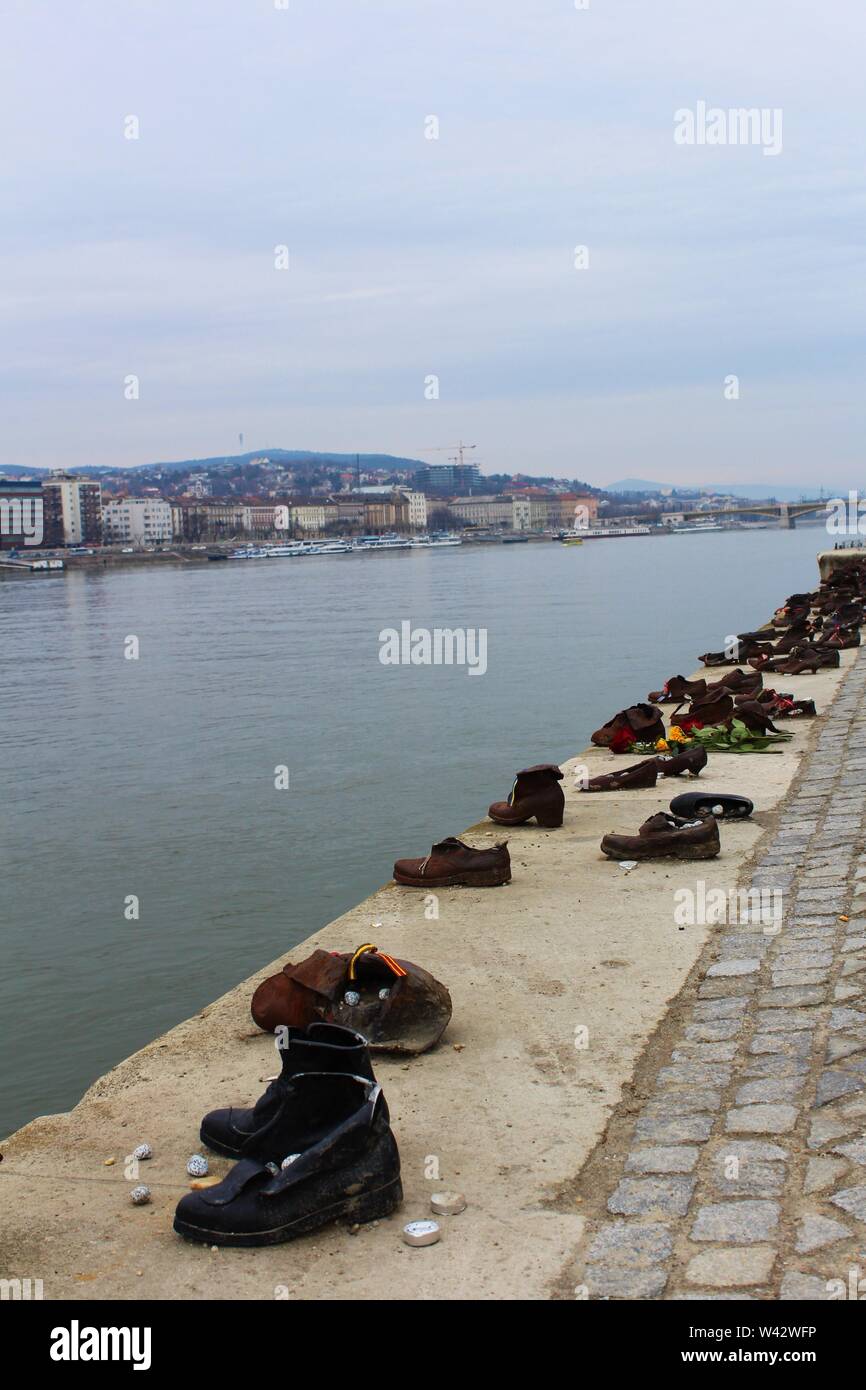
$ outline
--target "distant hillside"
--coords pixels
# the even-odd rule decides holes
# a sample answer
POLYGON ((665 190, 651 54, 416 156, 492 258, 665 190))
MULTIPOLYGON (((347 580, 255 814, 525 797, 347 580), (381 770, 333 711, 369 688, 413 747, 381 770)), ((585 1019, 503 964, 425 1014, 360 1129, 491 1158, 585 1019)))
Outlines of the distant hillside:
POLYGON ((261 457, 291 465, 309 464, 344 469, 354 468, 359 458, 361 469, 415 469, 425 466, 421 460, 383 454, 354 454, 263 448, 242 454, 175 461, 163 461, 138 466, 130 471, 138 471, 143 468, 156 468, 168 471, 192 469, 205 471, 209 468, 225 465, 241 466, 261 457))
POLYGON ((618 481, 605 486, 604 490, 608 492, 657 492, 672 486, 671 484, 660 483, 638 478, 631 478, 618 481))
MULTIPOLYGON (((346 454, 273 448, 255 450, 242 454, 172 461, 162 461, 129 467, 126 471, 133 473, 156 469, 167 472, 189 470, 206 471, 210 468, 225 466, 242 466, 262 457, 290 465, 308 464, 345 470, 355 468, 358 458, 361 469, 414 470, 426 466, 421 460, 385 454, 346 454)), ((29 476, 47 476, 50 470, 45 468, 10 465, 0 465, 0 476, 14 477, 29 476)), ((121 465, 111 467, 76 467, 73 471, 80 475, 97 475, 116 472, 121 465)), ((60 459, 57 466, 63 466, 60 459)))
MULTIPOLYGON (((762 500, 774 497, 781 501, 797 501, 803 498, 811 500, 821 495, 821 486, 823 486, 823 495, 830 497, 847 495, 847 489, 831 489, 827 485, 805 484, 797 486, 783 485, 777 483, 751 484, 735 482, 716 483, 695 482, 694 488, 734 495, 742 498, 762 500)), ((635 492, 645 493, 660 492, 664 489, 683 485, 668 484, 633 478, 617 481, 606 486, 605 491, 618 493, 635 492)))

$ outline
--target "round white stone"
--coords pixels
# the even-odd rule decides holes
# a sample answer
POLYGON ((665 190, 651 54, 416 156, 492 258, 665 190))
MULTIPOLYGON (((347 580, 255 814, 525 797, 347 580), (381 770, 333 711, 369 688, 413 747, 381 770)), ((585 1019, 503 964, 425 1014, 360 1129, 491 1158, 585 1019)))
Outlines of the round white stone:
POLYGON ((446 1191, 431 1194, 431 1210, 438 1215, 456 1215, 465 1210, 467 1203, 464 1195, 456 1191, 446 1191))

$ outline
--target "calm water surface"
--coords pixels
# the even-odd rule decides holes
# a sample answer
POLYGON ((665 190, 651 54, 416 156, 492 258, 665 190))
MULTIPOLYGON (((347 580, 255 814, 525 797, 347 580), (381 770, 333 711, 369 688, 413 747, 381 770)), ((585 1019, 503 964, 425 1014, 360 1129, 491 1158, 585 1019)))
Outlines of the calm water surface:
POLYGON ((516 767, 575 755, 599 723, 676 672, 694 669, 697 652, 721 646, 727 633, 759 624, 788 593, 816 584, 815 556, 826 536, 813 528, 593 542, 574 548, 543 544, 145 569, 0 581, 1 711, 6 747, 0 842, 3 959, 0 998, 5 1063, 0 1081, 0 1135, 39 1114, 71 1107, 94 1078, 386 882, 395 856, 426 853, 432 842, 479 819, 492 799, 506 796, 516 767), (407 620, 424 627, 482 627, 488 630, 488 671, 483 677, 449 667, 385 667, 379 663, 379 631, 407 620), (140 920, 126 921, 123 902, 132 893, 140 899, 140 920), (273 787, 277 765, 290 768, 290 791, 273 787), (128 635, 139 637, 140 660, 123 658, 128 635))

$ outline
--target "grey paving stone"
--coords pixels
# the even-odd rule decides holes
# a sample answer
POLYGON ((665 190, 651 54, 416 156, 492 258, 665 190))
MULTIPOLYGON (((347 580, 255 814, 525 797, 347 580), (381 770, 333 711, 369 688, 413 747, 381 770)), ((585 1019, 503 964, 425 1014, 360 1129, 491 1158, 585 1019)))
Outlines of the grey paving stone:
POLYGON ((776 1251, 767 1245, 751 1249, 707 1250, 696 1255, 690 1260, 685 1273, 686 1280, 690 1283, 712 1288, 724 1288, 762 1285, 770 1279, 776 1258, 776 1251))
POLYGON ((691 1114, 666 1118, 650 1116, 643 1116, 636 1125, 635 1138, 639 1141, 648 1141, 663 1145, 684 1142, 700 1142, 706 1140, 712 1131, 715 1116, 702 1114, 691 1114))
POLYGON ((773 1197, 782 1195, 786 1179, 785 1165, 781 1163, 769 1163, 761 1160, 733 1163, 723 1148, 714 1159, 712 1166, 712 1182, 716 1194, 721 1197, 773 1197))
POLYGON ((723 1137, 716 1141, 715 1154, 738 1158, 741 1163, 759 1162, 776 1163, 783 1163, 788 1161, 790 1155, 786 1148, 771 1141, 723 1137))
POLYGON ((664 1269, 656 1267, 642 1269, 614 1266, 593 1266, 587 1270, 585 1280, 586 1287, 591 1297, 635 1299, 640 1298, 658 1298, 666 1287, 668 1276, 664 1269))
POLYGON ((843 1156, 860 1165, 866 1166, 866 1137, 862 1137, 853 1141, 835 1146, 832 1152, 843 1156))
POLYGON ((608 1210, 615 1214, 632 1215, 652 1214, 657 1212, 673 1216, 681 1216, 686 1213, 695 1183, 694 1177, 678 1176, 643 1178, 623 1178, 607 1203, 608 1210))
POLYGON ((827 952, 833 948, 836 932, 831 928, 813 928, 793 928, 780 934, 776 944, 776 953, 778 958, 798 957, 811 952, 827 952), (809 934, 796 934, 807 930, 809 934))
POLYGON ((798 1253, 809 1253, 845 1238, 851 1234, 847 1227, 841 1223, 823 1216, 810 1214, 803 1218, 798 1229, 795 1248, 798 1253))
POLYGON ((673 1240, 669 1227, 662 1223, 639 1223, 628 1221, 613 1221, 604 1225, 594 1236, 587 1255, 587 1262, 608 1264, 618 1262, 630 1265, 647 1264, 661 1261, 669 1257, 673 1249, 673 1240))
POLYGON ((692 1241, 716 1241, 734 1244, 746 1244, 771 1239, 777 1229, 780 1213, 778 1202, 745 1199, 701 1206, 698 1210, 690 1234, 692 1241))
POLYGON ((832 1062, 866 1051, 866 1040, 855 1038, 849 1038, 842 1034, 835 1034, 828 1039, 826 1051, 827 1061, 832 1062))
POLYGON ((805 1058, 811 1056, 814 1047, 813 1036, 810 1032, 776 1032, 774 1033, 755 1033, 749 1045, 749 1054, 756 1055, 771 1053, 777 1053, 785 1056, 805 1058))
POLYGON ((820 1277, 797 1271, 790 1271, 783 1276, 780 1294, 780 1301, 830 1301, 831 1293, 828 1289, 828 1281, 820 1277))
POLYGON ((756 1010, 755 1019, 758 1031, 762 1032, 815 1030, 820 1020, 820 1013, 813 1009, 791 1009, 779 1008, 770 1010, 762 1009, 756 1010))
POLYGON ((701 1291, 702 1292, 681 1292, 670 1295, 671 1301, 755 1301, 752 1295, 747 1293, 731 1292, 722 1293, 701 1291))
POLYGON ((738 957, 747 958, 751 956, 753 947, 763 949, 769 940, 763 922, 756 920, 753 909, 762 905, 772 906, 774 902, 774 895, 767 892, 749 895, 745 889, 736 890, 737 896, 733 901, 736 908, 744 907, 750 909, 748 915, 741 920, 732 920, 721 926, 715 937, 716 949, 738 957))
POLYGON ((698 996, 699 1000, 713 1000, 737 995, 744 990, 755 991, 757 987, 757 977, 740 978, 736 979, 705 979, 699 987, 698 996))
POLYGON ((807 1059, 780 1054, 766 1054, 748 1058, 742 1069, 742 1077, 787 1077, 807 1074, 809 1065, 807 1059))
POLYGON ((657 1083, 661 1086, 689 1086, 693 1085, 726 1086, 730 1080, 731 1066, 719 1063, 680 1062, 661 1069, 658 1074, 657 1083))
POLYGON ((760 1133, 781 1134, 790 1132, 796 1123, 799 1112, 795 1106, 786 1104, 764 1105, 759 1104, 732 1108, 725 1117, 725 1131, 732 1133, 760 1133))
POLYGON ((857 1093, 863 1089, 866 1084, 862 1078, 840 1071, 826 1070, 819 1076, 816 1093, 815 1108, 822 1107, 843 1096, 857 1093))
POLYGON ((814 985, 782 987, 762 992, 759 996, 759 1002, 762 1008, 775 1008, 817 1005, 823 1003, 826 996, 825 987, 814 985))
POLYGON ((700 1150, 695 1146, 681 1145, 679 1146, 657 1146, 638 1149, 628 1154, 624 1171, 635 1173, 689 1173, 694 1169, 700 1150))
MULTIPOLYGON (((834 953, 832 949, 792 949, 798 942, 780 942, 778 958, 775 964, 789 968, 821 968, 832 965, 834 959, 834 953)), ((802 941, 802 945, 807 946, 809 941, 802 941)))
POLYGON ((720 1109, 721 1099, 721 1092, 715 1089, 694 1087, 686 1091, 670 1091, 654 1094, 644 1105, 642 1114, 665 1118, 698 1111, 712 1111, 720 1109))
POLYGON ((724 1019, 719 1019, 688 1025, 685 1030, 685 1035, 688 1040, 712 1042, 729 1040, 735 1038, 741 1030, 742 1022, 738 1020, 724 1019))
POLYGON ((760 961, 756 956, 748 959, 734 959, 717 962, 708 969, 706 973, 709 978, 722 977, 737 977, 751 975, 758 971, 760 967, 760 961))
POLYGON ((774 987, 825 984, 829 977, 829 969, 795 969, 779 968, 772 971, 772 983, 774 987))
POLYGON ((866 1223, 866 1185, 859 1185, 834 1193, 829 1199, 833 1204, 855 1217, 858 1221, 866 1223))
POLYGON ((846 1138, 863 1126, 858 1122, 859 1117, 855 1115, 846 1116, 838 1112, 826 1112, 815 1115, 811 1123, 809 1136, 807 1142, 810 1149, 821 1148, 835 1139, 846 1138))
POLYGON ((863 992, 862 986, 850 984, 846 985, 839 984, 835 988, 833 994, 834 1001, 839 1002, 847 1001, 862 996, 863 992))
POLYGON ((841 1031, 850 1032, 852 1028, 858 1028, 866 1025, 866 1013, 852 1008, 833 1008, 830 1013, 829 1026, 832 1031, 841 1031))
POLYGON ((734 995, 727 998, 696 1002, 692 1011, 692 1016, 696 1023, 728 1018, 739 1017, 743 1015, 749 1002, 748 995, 734 995))
POLYGON ((687 1041, 678 1045, 672 1053, 672 1061, 676 1063, 682 1061, 721 1062, 729 1062, 734 1060, 738 1051, 738 1046, 737 1042, 715 1043, 708 1043, 687 1041))
POLYGON ((847 1165, 843 1160, 822 1155, 808 1159, 803 1188, 804 1194, 808 1195, 814 1192, 821 1191, 835 1184, 847 1170, 847 1165))
POLYGON ((784 1078, 767 1078, 748 1081, 737 1090, 734 1103, 739 1106, 761 1103, 794 1102, 802 1092, 806 1079, 801 1076, 784 1078))

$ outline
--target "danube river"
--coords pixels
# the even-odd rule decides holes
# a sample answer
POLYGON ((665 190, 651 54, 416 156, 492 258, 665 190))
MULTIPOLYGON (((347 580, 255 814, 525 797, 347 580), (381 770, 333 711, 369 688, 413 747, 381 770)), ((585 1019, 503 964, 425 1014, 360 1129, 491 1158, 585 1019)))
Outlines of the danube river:
POLYGON ((0 1134, 37 1115, 71 1107, 94 1077, 288 949, 389 879, 394 857, 426 854, 432 842, 481 819, 490 800, 506 797, 516 768, 575 755, 598 724, 675 673, 693 670, 698 652, 722 646, 727 633, 759 624, 788 593, 817 584, 816 553, 828 543, 822 528, 589 541, 579 548, 542 543, 217 564, 165 565, 0 581, 0 639, 5 660, 0 707, 6 747, 1 832, 3 956, 0 996, 5 1062, 0 1079, 0 1134), (468 666, 382 665, 379 633, 408 621, 416 628, 468 628, 486 631, 486 672, 470 676, 468 666))

